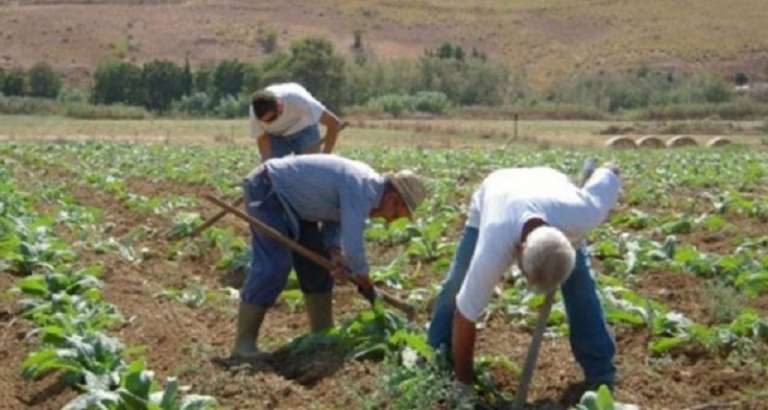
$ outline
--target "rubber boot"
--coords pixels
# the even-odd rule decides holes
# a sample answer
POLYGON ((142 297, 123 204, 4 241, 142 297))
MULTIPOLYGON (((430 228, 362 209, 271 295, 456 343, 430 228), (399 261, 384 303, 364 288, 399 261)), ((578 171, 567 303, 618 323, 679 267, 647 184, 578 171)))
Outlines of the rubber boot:
POLYGON ((304 294, 306 308, 310 324, 310 329, 312 333, 323 331, 333 327, 332 298, 332 292, 304 294))
POLYGON ((258 350, 257 343, 260 328, 265 316, 267 309, 263 306, 241 302, 239 306, 237 324, 237 335, 231 357, 237 359, 257 359, 265 354, 258 350))

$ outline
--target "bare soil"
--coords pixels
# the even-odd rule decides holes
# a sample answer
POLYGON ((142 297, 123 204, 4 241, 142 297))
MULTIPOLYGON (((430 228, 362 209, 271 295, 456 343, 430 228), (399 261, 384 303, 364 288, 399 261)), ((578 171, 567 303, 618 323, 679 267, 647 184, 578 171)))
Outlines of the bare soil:
MULTIPOLYGON (((115 253, 100 256, 85 250, 78 263, 104 265, 105 297, 122 312, 127 321, 110 332, 128 345, 144 345, 148 365, 160 381, 169 376, 177 376, 196 393, 214 395, 225 406, 233 408, 297 409, 316 408, 360 408, 380 387, 381 368, 377 363, 344 361, 337 351, 321 351, 310 357, 293 357, 280 348, 308 330, 307 318, 300 307, 295 313, 285 302, 280 302, 270 311, 263 328, 262 346, 273 353, 267 361, 250 364, 232 364, 226 360, 233 337, 237 300, 229 299, 210 301, 195 309, 157 295, 161 290, 196 284, 211 290, 239 282, 232 275, 214 268, 218 258, 217 251, 170 261, 165 256, 172 245, 159 233, 134 244, 152 249, 154 256, 139 263, 128 262, 115 253)), ((650 359, 646 331, 621 329, 617 333, 620 380, 616 390, 618 400, 643 404, 647 409, 681 409, 707 403, 716 408, 756 409, 767 408, 759 398, 751 398, 750 393, 765 388, 766 372, 764 367, 734 364, 721 357, 683 352, 666 359, 650 359)), ((31 347, 24 339, 28 325, 16 315, 13 300, 0 299, 0 357, 6 365, 0 368, 0 395, 4 397, 2 409, 59 409, 77 394, 71 389, 58 387, 53 376, 37 382, 21 380, 18 367, 31 347)), ((574 361, 566 338, 545 339, 529 400, 544 408, 561 408, 559 400, 570 384, 581 380, 580 371, 574 361)), ((51 170, 47 177, 54 181, 67 182, 78 202, 103 209, 105 220, 116 226, 109 234, 118 238, 140 224, 161 233, 170 228, 170 216, 140 213, 127 208, 112 197, 80 183, 70 175, 51 170)), ((697 278, 664 272, 650 272, 639 282, 639 290, 698 320, 703 319, 701 281, 697 278)), ((516 363, 522 363, 530 338, 529 332, 494 316, 479 334, 479 354, 504 354, 516 363)), ((208 191, 208 187, 132 179, 128 185, 136 192, 150 197, 173 193, 192 197, 208 191)), ((341 321, 366 307, 351 288, 338 287, 335 295, 334 314, 341 321)), ((496 371, 501 384, 507 392, 514 392, 518 380, 507 372, 496 371)), ((0 286, 7 290, 16 278, 7 271, 0 274, 0 286)), ((233 227, 244 235, 246 231, 239 221, 228 216, 220 224, 233 227)), ((214 210, 210 205, 202 203, 194 210, 209 216, 214 210)), ((377 258, 391 257, 390 252, 375 250, 372 254, 377 258)), ((425 322, 427 312, 420 312, 419 323, 425 322)))

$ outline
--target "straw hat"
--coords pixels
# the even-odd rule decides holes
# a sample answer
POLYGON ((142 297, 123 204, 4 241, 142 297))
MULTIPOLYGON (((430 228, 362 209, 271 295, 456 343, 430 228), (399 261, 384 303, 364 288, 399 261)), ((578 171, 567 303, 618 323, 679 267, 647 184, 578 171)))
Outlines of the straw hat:
POLYGON ((396 173, 386 175, 386 178, 397 190, 407 206, 412 215, 422 202, 423 202, 427 195, 427 191, 423 179, 409 170, 403 170, 396 173))

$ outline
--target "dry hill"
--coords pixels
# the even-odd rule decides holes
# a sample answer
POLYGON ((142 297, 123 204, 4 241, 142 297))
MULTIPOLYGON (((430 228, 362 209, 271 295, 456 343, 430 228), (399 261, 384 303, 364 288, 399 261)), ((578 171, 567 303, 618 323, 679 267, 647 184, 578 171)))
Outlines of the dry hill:
POLYGON ((768 61, 768 8, 763 0, 578 0, 491 0, 469 1, 447 0, 388 0, 375 2, 346 0, 280 1, 218 0, 0 0, 0 66, 29 65, 42 60, 49 61, 73 79, 86 79, 100 60, 116 55, 138 62, 163 57, 182 62, 186 54, 194 64, 225 58, 257 59, 265 55, 262 43, 270 32, 277 34, 278 47, 286 47, 293 38, 309 35, 328 36, 344 53, 349 51, 354 32, 361 29, 365 43, 378 59, 418 56, 425 47, 434 47, 445 40, 455 42, 470 50, 474 47, 522 71, 538 86, 549 84, 575 71, 622 68, 644 62, 687 69, 706 68, 729 74, 743 70, 752 77, 764 77, 768 61))

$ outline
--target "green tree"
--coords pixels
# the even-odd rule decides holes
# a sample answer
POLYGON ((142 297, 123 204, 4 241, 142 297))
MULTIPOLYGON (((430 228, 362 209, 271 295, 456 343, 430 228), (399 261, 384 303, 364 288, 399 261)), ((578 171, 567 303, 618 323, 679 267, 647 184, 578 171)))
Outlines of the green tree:
POLYGON ((272 54, 269 58, 264 61, 260 68, 261 82, 262 86, 280 82, 291 81, 290 62, 290 55, 284 52, 278 52, 272 54))
POLYGON ((170 108, 172 101, 180 98, 184 93, 185 84, 184 71, 179 65, 167 60, 155 60, 144 65, 142 73, 142 81, 145 91, 145 107, 150 110, 164 112, 170 108))
POLYGON ((202 92, 209 94, 212 92, 213 84, 213 74, 214 68, 210 66, 206 65, 201 67, 200 67, 194 72, 193 77, 193 90, 198 93, 202 92))
POLYGON ((331 109, 336 110, 341 109, 344 83, 344 59, 335 53, 331 42, 322 38, 309 37, 293 43, 291 47, 291 54, 288 65, 291 78, 304 86, 316 97, 331 109))
POLYGON ((27 72, 28 95, 36 97, 56 98, 58 95, 62 86, 62 82, 60 78, 49 64, 44 62, 40 62, 31 67, 27 72))
POLYGON ((130 105, 144 105, 145 99, 144 97, 145 93, 142 78, 142 69, 138 66, 130 63, 112 60, 99 65, 94 75, 93 99, 96 104, 107 104, 122 103, 130 105))
POLYGON ((182 86, 184 95, 191 95, 193 91, 193 84, 194 80, 188 56, 188 54, 185 58, 185 62, 183 72, 182 86))
POLYGON ((2 86, 2 93, 7 96, 20 96, 24 95, 25 73, 23 69, 18 67, 11 70, 5 74, 4 79, 2 86))
POLYGON ((262 88, 262 75, 260 67, 254 64, 246 64, 244 76, 243 81, 243 86, 242 93, 250 94, 262 88))
POLYGON ((228 96, 236 96, 241 92, 245 75, 245 64, 237 60, 224 60, 217 65, 213 73, 213 87, 214 97, 218 99, 228 96))

